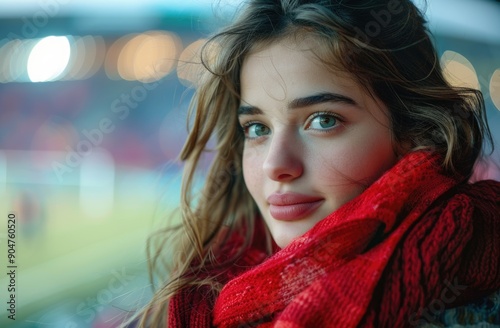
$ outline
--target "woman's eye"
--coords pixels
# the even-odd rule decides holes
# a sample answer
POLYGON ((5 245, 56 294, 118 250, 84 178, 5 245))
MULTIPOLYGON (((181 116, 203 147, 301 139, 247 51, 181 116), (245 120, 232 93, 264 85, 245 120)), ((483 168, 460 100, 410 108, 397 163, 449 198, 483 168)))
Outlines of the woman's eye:
POLYGON ((270 133, 270 129, 266 126, 260 123, 251 123, 249 124, 244 126, 244 128, 245 136, 250 139, 256 138, 267 135, 270 133))
POLYGON ((336 126, 338 122, 338 119, 332 115, 328 114, 319 114, 312 119, 308 125, 309 130, 310 129, 323 130, 332 128, 336 126))

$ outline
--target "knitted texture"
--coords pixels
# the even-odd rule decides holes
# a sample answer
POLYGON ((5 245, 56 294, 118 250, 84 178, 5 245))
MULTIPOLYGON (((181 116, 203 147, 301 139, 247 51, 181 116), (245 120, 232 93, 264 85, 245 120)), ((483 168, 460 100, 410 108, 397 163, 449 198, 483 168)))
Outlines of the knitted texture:
POLYGON ((237 265, 228 280, 220 279, 225 285, 218 296, 206 291, 187 288, 172 299, 169 306, 169 327, 394 327, 420 326, 426 310, 441 311, 487 295, 500 288, 500 182, 485 181, 469 185, 440 174, 438 157, 427 152, 415 152, 406 156, 361 194, 322 220, 309 231, 260 264, 250 263, 259 258, 255 249, 249 249, 241 259, 250 258, 248 265, 251 269, 242 270, 243 265, 237 265))

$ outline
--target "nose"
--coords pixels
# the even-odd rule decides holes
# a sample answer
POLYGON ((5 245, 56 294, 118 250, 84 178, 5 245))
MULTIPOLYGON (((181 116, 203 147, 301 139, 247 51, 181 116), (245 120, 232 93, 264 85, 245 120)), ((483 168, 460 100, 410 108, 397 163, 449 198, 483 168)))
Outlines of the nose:
POLYGON ((304 170, 303 159, 301 155, 301 147, 298 141, 288 134, 279 135, 275 133, 271 139, 266 158, 263 164, 263 170, 268 177, 273 180, 282 182, 291 181, 301 176, 304 170))

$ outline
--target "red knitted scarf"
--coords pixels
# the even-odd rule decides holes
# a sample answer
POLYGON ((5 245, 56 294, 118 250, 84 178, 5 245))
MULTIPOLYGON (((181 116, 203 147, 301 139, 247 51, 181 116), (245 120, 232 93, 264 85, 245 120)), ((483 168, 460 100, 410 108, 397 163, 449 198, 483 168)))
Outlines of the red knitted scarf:
POLYGON ((238 264, 219 280, 226 284, 218 296, 211 294, 208 288, 186 288, 172 299, 169 306, 169 327, 410 327, 425 322, 429 312, 434 313, 486 295, 500 288, 500 182, 484 181, 469 185, 441 175, 437 157, 425 152, 416 152, 406 156, 359 196, 329 215, 306 233, 265 261, 260 251, 249 249, 238 264))

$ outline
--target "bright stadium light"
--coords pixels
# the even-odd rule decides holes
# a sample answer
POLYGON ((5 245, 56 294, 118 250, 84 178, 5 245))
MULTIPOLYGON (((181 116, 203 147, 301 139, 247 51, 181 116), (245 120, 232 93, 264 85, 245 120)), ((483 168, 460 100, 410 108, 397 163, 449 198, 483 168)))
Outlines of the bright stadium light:
POLYGON ((29 79, 33 82, 42 82, 51 81, 55 79, 63 73, 67 66, 70 58, 70 43, 67 37, 61 36, 50 36, 40 40, 32 49, 28 59, 27 68, 29 79))

